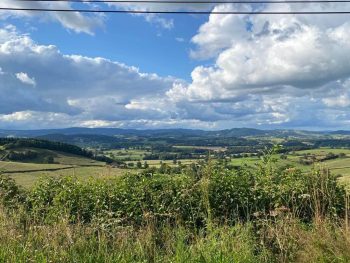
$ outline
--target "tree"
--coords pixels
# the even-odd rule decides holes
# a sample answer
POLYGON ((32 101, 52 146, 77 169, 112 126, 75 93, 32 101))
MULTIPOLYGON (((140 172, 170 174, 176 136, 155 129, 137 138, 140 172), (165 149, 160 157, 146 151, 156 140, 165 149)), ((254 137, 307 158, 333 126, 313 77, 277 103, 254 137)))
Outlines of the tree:
POLYGON ((136 166, 139 170, 140 169, 142 168, 142 164, 139 160, 136 164, 136 166))
POLYGON ((51 164, 55 163, 54 162, 54 160, 53 156, 46 156, 44 159, 44 163, 51 164))

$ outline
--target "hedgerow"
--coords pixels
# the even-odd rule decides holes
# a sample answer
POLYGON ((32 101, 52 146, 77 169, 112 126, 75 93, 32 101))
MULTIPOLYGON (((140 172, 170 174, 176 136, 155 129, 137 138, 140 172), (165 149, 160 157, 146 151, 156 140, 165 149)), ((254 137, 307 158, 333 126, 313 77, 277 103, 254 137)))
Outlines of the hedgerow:
POLYGON ((284 214, 289 214, 305 222, 310 222, 315 216, 325 218, 342 218, 344 211, 344 201, 345 191, 343 187, 337 183, 337 177, 330 174, 327 170, 317 169, 309 173, 304 173, 296 169, 275 169, 274 164, 267 162, 259 165, 256 169, 244 168, 237 170, 231 170, 219 165, 209 164, 201 168, 195 176, 190 172, 173 175, 145 173, 133 174, 127 174, 114 179, 81 181, 73 177, 62 177, 58 178, 48 177, 39 181, 34 188, 25 192, 21 190, 12 180, 1 176, 0 181, 2 202, 6 206, 12 206, 16 203, 24 208, 29 217, 36 222, 53 223, 58 221, 64 216, 72 223, 90 223, 94 221, 113 220, 122 226, 142 226, 150 220, 157 222, 179 223, 196 228, 206 226, 209 221, 217 223, 223 222, 233 224, 238 221, 242 222, 264 217, 274 217, 284 214))

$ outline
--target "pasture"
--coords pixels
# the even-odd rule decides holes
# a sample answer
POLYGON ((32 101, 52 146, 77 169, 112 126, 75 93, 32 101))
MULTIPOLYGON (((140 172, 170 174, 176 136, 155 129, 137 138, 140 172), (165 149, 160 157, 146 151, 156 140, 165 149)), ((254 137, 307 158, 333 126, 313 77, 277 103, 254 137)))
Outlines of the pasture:
MULTIPOLYGON (((308 172, 315 166, 317 167, 329 169, 331 173, 341 176, 340 181, 350 183, 350 149, 340 148, 321 148, 317 149, 313 149, 309 150, 297 151, 286 154, 286 159, 282 159, 280 155, 275 154, 273 157, 276 161, 276 167, 286 167, 288 166, 298 168, 304 172, 308 172), (304 156, 314 156, 316 160, 315 164, 307 165, 300 162, 300 158, 304 156), (344 154, 338 158, 322 161, 316 161, 325 157, 328 153, 332 153, 337 155, 344 154)), ((256 164, 260 162, 260 157, 248 157, 231 159, 231 164, 235 166, 242 166, 244 165, 252 168, 256 167, 256 164)))
POLYGON ((110 150, 104 151, 104 154, 109 157, 115 160, 126 160, 135 161, 142 160, 147 152, 146 150, 130 149, 118 149, 114 150, 110 150))
POLYGON ((55 151, 39 149, 33 149, 30 149, 37 151, 41 154, 49 154, 54 156, 54 163, 50 164, 30 162, 20 162, 0 161, 0 173, 8 175, 14 179, 18 184, 28 188, 32 187, 40 178, 45 177, 74 176, 82 180, 87 180, 90 178, 109 178, 121 175, 123 173, 127 172, 126 168, 124 170, 105 165, 105 163, 84 157, 76 155, 55 151))
MULTIPOLYGON (((112 178, 128 172, 135 173, 139 171, 136 167, 136 161, 140 160, 143 166, 144 162, 142 159, 146 151, 140 150, 114 150, 109 152, 116 156, 120 157, 125 156, 129 157, 133 160, 125 163, 134 163, 133 168, 123 169, 105 165, 105 163, 97 161, 84 157, 71 154, 39 149, 34 149, 42 154, 49 154, 54 156, 54 164, 14 162, 0 161, 0 172, 11 176, 19 184, 27 188, 32 187, 40 178, 45 177, 75 176, 79 179, 84 180, 89 180, 89 178, 112 178)), ((319 167, 327 168, 334 174, 341 176, 340 182, 350 183, 350 149, 346 149, 338 148, 334 149, 330 148, 321 148, 317 149, 291 152, 282 157, 278 154, 272 155, 276 162, 276 167, 295 167, 305 172, 310 171, 315 165, 319 167), (300 162, 300 158, 313 156, 317 160, 324 157, 330 153, 341 155, 341 157, 316 163, 311 165, 307 165, 300 162)), ((200 161, 200 159, 179 159, 175 164, 173 160, 146 160, 147 164, 151 167, 159 168, 162 163, 174 167, 180 164, 184 166, 200 161)), ((254 169, 261 160, 258 156, 249 156, 251 157, 234 158, 230 158, 229 164, 236 167, 246 166, 254 169)), ((223 148, 216 150, 223 150, 223 148)))

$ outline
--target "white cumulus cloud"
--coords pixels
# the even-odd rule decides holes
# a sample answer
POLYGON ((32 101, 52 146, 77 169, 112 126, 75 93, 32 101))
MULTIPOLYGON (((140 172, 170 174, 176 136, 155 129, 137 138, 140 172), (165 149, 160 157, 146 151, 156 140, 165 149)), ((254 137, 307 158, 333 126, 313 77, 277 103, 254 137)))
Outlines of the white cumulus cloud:
POLYGON ((27 73, 21 72, 20 73, 16 73, 16 75, 17 79, 21 81, 22 83, 34 86, 36 86, 36 82, 34 78, 29 77, 27 73))
MULTIPOLYGON (((203 65, 194 68, 191 74, 192 80, 188 82, 171 77, 161 77, 155 74, 140 72, 138 68, 104 58, 63 54, 55 45, 41 45, 33 41, 29 35, 18 33, 14 27, 0 28, 0 66, 5 74, 0 74, 0 123, 4 127, 32 127, 40 120, 41 127, 65 127, 70 126, 148 128, 170 127, 213 128, 239 127, 329 129, 350 128, 350 36, 350 24, 345 16, 263 15, 254 16, 244 15, 210 15, 208 21, 203 24, 192 39, 194 47, 191 53, 192 58, 204 60, 203 65), (15 75, 21 72, 36 82, 35 89, 25 89, 15 75)), ((242 10, 283 11, 321 10, 339 7, 333 4, 307 5, 240 5, 225 4, 215 7, 215 11, 242 10)))

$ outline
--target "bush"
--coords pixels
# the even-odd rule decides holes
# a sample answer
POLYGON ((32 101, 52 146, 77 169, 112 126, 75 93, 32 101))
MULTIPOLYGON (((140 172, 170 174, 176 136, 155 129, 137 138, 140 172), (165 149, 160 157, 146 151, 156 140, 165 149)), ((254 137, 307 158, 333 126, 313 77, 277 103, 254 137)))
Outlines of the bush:
MULTIPOLYGON (((194 171, 189 170, 183 174, 177 175, 159 174, 146 170, 139 174, 129 174, 110 180, 100 180, 80 181, 73 177, 53 178, 47 178, 40 181, 32 190, 27 193, 26 204, 28 211, 36 221, 53 222, 60 220, 63 214, 73 223, 89 223, 95 220, 116 218, 121 225, 141 226, 150 220, 158 222, 178 222, 195 227, 204 227, 209 220, 219 223, 223 222, 234 223, 238 221, 249 221, 262 217, 273 217, 283 213, 288 213, 306 222, 310 222, 316 216, 322 218, 330 217, 337 218, 343 215, 345 190, 337 184, 337 178, 325 170, 316 170, 309 174, 303 173, 297 169, 289 168, 285 170, 276 169, 271 165, 262 165, 254 171, 247 168, 231 170, 222 167, 209 165, 194 171)), ((17 193, 17 188, 13 181, 5 186, 17 193)), ((6 200, 10 200, 12 195, 6 194, 6 200)))
POLYGON ((6 208, 16 208, 20 205, 24 203, 25 203, 25 194, 23 190, 16 184, 14 180, 9 177, 5 175, 0 175, 0 201, 2 205, 6 208))

